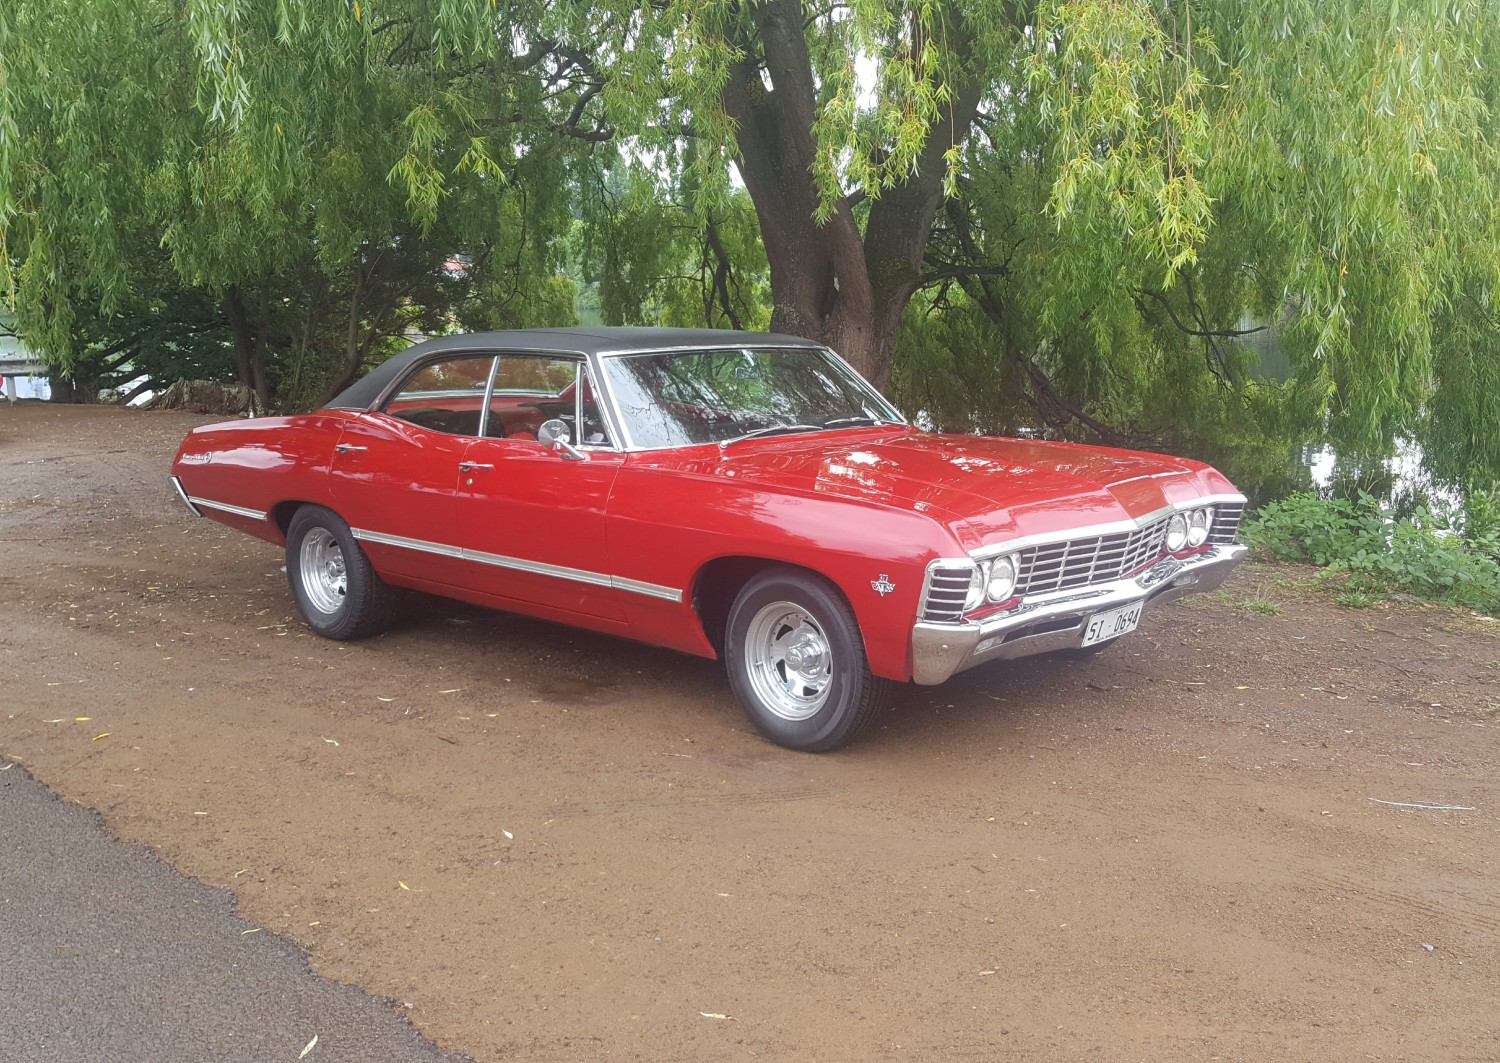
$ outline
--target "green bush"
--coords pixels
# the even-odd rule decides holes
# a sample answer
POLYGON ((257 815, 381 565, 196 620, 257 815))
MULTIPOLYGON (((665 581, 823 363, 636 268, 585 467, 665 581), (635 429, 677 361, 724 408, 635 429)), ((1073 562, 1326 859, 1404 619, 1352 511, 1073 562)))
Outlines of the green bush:
POLYGON ((1342 596, 1352 603, 1378 593, 1400 591, 1431 601, 1457 604, 1491 614, 1500 612, 1500 506, 1493 494, 1475 493, 1461 510, 1447 511, 1431 504, 1415 506, 1409 513, 1398 513, 1363 492, 1355 499, 1332 499, 1302 492, 1264 506, 1243 529, 1246 541, 1280 559, 1306 561, 1325 567, 1330 574, 1347 574, 1342 596))

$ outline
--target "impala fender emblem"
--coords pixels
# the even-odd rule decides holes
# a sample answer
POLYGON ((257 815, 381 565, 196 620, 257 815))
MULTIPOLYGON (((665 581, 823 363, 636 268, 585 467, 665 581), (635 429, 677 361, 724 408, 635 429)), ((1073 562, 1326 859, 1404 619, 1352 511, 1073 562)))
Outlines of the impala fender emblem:
POLYGON ((895 590, 894 586, 889 580, 887 574, 882 573, 878 579, 871 582, 872 589, 883 597, 895 590))

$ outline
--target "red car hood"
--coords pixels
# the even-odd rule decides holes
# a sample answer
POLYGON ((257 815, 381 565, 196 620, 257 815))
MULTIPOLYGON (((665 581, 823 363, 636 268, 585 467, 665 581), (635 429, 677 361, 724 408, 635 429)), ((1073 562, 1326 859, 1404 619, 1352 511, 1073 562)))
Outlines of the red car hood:
POLYGON ((1190 460, 1151 453, 1016 439, 931 434, 913 430, 896 434, 859 430, 747 441, 724 448, 697 448, 670 459, 656 453, 648 456, 683 473, 732 477, 777 488, 831 494, 876 505, 912 507, 948 524, 967 550, 1012 539, 1141 517, 1173 503, 1187 503, 1205 496, 1236 493, 1232 484, 1212 467, 1190 460))

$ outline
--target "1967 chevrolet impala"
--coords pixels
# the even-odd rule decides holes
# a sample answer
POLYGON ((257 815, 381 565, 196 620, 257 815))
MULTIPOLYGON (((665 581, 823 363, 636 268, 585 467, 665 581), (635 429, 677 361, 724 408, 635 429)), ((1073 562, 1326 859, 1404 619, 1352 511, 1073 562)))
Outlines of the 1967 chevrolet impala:
POLYGON ((1219 472, 1197 461, 1078 445, 934 434, 914 427, 829 349, 789 336, 698 330, 584 328, 466 335, 423 342, 384 363, 324 408, 306 415, 233 421, 194 429, 175 458, 172 483, 192 511, 285 547, 290 587, 307 625, 325 637, 354 640, 387 628, 399 588, 416 589, 725 660, 731 687, 753 725, 768 739, 794 749, 825 752, 849 741, 881 712, 897 682, 935 684, 980 663, 1047 651, 1092 651, 1135 629, 1146 608, 1219 585, 1246 551, 1234 542, 1245 500, 1219 472))

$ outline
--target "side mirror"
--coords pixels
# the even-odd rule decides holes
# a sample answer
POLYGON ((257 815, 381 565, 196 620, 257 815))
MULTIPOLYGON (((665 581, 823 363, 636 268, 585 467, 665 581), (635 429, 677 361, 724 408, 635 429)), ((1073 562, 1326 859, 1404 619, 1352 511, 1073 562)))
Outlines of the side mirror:
POLYGON ((567 460, 582 460, 584 455, 571 445, 571 432, 566 422, 557 418, 544 421, 537 431, 538 441, 548 449, 558 452, 567 460))

